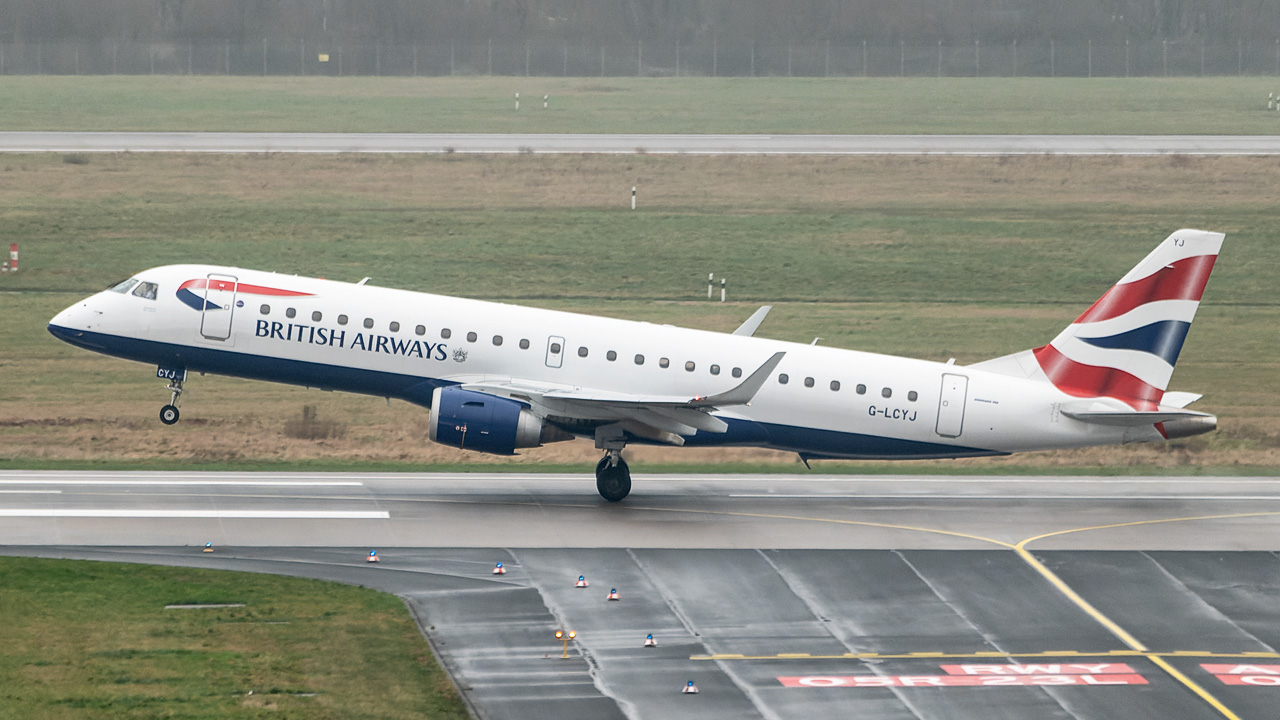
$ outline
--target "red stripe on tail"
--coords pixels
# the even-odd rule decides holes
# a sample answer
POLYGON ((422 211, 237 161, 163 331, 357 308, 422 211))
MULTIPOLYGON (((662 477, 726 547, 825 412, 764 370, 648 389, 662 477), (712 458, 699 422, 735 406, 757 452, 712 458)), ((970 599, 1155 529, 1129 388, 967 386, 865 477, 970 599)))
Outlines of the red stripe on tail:
POLYGON ((1033 350, 1034 356, 1047 377, 1059 390, 1076 397, 1114 397, 1139 410, 1156 410, 1164 391, 1143 381, 1131 374, 1118 369, 1088 365, 1071 360, 1050 344, 1033 350))
POLYGON ((1149 276, 1133 282, 1115 285, 1078 318, 1074 323, 1096 322, 1120 316, 1143 304, 1164 300, 1200 300, 1217 256, 1213 255, 1202 255, 1179 260, 1149 276))

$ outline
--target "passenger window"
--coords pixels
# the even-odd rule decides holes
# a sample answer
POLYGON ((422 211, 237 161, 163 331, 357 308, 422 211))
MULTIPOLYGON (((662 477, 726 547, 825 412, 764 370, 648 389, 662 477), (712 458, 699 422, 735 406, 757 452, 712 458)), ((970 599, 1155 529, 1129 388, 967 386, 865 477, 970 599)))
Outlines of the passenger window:
POLYGON ((856 387, 856 394, 862 395, 866 393, 866 388, 865 384, 858 384, 856 387))
POLYGON ((736 378, 740 378, 742 374, 742 370, 738 367, 734 367, 731 372, 732 377, 736 378))
POLYGON ((835 380, 830 382, 830 389, 833 391, 840 391, 840 382, 835 380))
POLYGON ((344 314, 340 314, 337 319, 338 324, 345 326, 348 322, 348 316, 344 314))
POLYGON ((371 318, 365 318, 363 322, 363 326, 367 329, 372 329, 374 326, 374 320, 371 318))
POLYGON ((442 339, 449 339, 451 336, 451 330, 447 328, 442 329, 440 334, 442 339))
POLYGON ((419 336, 424 336, 426 331, 425 325, 417 325, 415 328, 415 334, 419 336))
POLYGON ((133 290, 132 295, 151 300, 156 300, 158 287, 155 283, 146 282, 142 282, 133 290))
POLYGON ((606 353, 606 359, 611 362, 616 361, 617 357, 617 353, 611 350, 606 353))
POLYGON ((466 338, 468 342, 476 342, 478 336, 476 332, 468 332, 466 338))
POLYGON ((915 402, 918 398, 918 393, 915 391, 910 391, 908 394, 908 401, 915 402))
POLYGON ((398 332, 400 329, 400 323, 396 321, 389 322, 389 330, 392 332, 398 332))
POLYGON ((720 366, 717 364, 712 364, 710 367, 710 374, 714 376, 719 375, 720 371, 720 366))
POLYGON ((670 364, 669 358, 662 357, 659 361, 659 366, 662 368, 668 368, 670 364))
POLYGON ((313 311, 311 317, 312 321, 316 322, 320 322, 322 319, 322 313, 319 311, 313 311))
POLYGON ((136 279, 131 278, 124 281, 122 281, 108 288, 110 291, 125 294, 135 285, 140 281, 136 279))
POLYGON ((805 387, 812 388, 815 384, 814 378, 810 377, 806 377, 804 381, 805 387))
POLYGON ((260 307, 260 313, 263 315, 269 315, 270 311, 270 306, 267 304, 262 304, 260 307))
POLYGON ((296 309, 291 307, 287 308, 285 314, 287 318, 292 319, 296 317, 296 309))
POLYGON ((687 361, 685 364, 685 370, 692 373, 695 369, 695 363, 692 361, 687 361))
POLYGON ((530 345, 530 341, 527 339, 521 339, 519 343, 520 349, 525 350, 529 349, 530 345))
POLYGON ((550 353, 557 355, 562 352, 562 347, 560 343, 555 343, 553 342, 550 346, 550 353))
POLYGON ((890 398, 892 395, 892 390, 887 387, 883 388, 881 393, 883 398, 890 398))
POLYGON ((588 348, 584 346, 578 347, 578 356, 584 358, 588 356, 588 348))
POLYGON ((789 376, 786 374, 779 374, 778 379, 779 383, 786 385, 789 381, 789 376))
POLYGON ((503 338, 499 335, 494 335, 492 341, 494 346, 501 346, 503 343, 503 338))
POLYGON ((641 354, 637 354, 634 359, 635 365, 643 365, 645 361, 645 357, 641 354))

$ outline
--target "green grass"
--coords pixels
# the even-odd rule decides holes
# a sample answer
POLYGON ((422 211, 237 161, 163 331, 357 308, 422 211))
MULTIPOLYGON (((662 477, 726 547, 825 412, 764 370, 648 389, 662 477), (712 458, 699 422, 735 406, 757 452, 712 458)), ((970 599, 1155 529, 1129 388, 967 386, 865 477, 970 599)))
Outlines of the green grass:
POLYGON ((448 78, 287 78, 148 76, 30 76, 5 78, 0 85, 0 130, 400 132, 638 133, 1047 134, 1275 134, 1280 117, 1266 110, 1266 93, 1275 89, 1274 78, 841 78, 837 79, 735 78, 564 78, 475 76, 448 78), (549 110, 527 99, 550 95, 549 110), (514 111, 515 92, 527 98, 522 110, 514 111))
POLYGON ((468 714, 401 602, 394 596, 335 583, 255 574, 76 561, 0 557, 0 644, 0 717, 33 720, 73 718, 356 718, 466 718, 468 714), (165 604, 246 603, 240 608, 165 610, 165 604))
MULTIPOLYGON (((1172 386, 1206 394, 1200 407, 1223 417, 1223 432, 1161 448, 1026 456, 973 464, 993 468, 1164 464, 1191 469, 1280 467, 1280 332, 1280 265, 1271 261, 1275 202, 1280 199, 1280 167, 1260 158, 829 158, 335 156, 92 156, 87 164, 67 163, 54 154, 0 157, 0 219, 22 247, 22 272, 1 276, 0 302, 0 368, 7 389, 0 397, 0 465, 12 467, 108 464, 320 468, 446 469, 509 461, 447 450, 427 441, 422 409, 368 398, 210 377, 189 382, 182 424, 161 430, 153 415, 167 396, 149 368, 88 353, 55 341, 43 327, 60 308, 144 267, 176 262, 222 263, 351 280, 371 275, 375 284, 727 331, 765 302, 777 306, 759 334, 779 338, 967 364, 1047 342, 1171 231, 1186 225, 1229 233, 1172 386), (348 429, 342 441, 286 439, 283 428, 306 404, 348 429), (705 301, 707 271, 730 278, 728 305, 705 301), (641 209, 627 209, 632 184, 641 185, 641 209)), ((682 450, 635 467, 757 462, 775 469, 794 469, 794 457, 722 456, 682 450)), ((552 445, 515 460, 512 468, 581 468, 595 452, 552 445)), ((902 465, 903 471, 951 471, 967 462, 902 465)))

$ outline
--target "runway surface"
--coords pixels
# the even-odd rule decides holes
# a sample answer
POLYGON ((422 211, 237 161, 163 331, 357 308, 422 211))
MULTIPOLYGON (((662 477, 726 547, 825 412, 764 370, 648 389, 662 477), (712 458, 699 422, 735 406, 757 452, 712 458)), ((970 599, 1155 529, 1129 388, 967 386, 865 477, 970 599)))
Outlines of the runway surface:
POLYGON ((871 154, 921 155, 1014 155, 1037 154, 1086 155, 1280 155, 1280 136, 988 135, 737 135, 583 134, 462 134, 107 132, 1 132, 0 152, 202 152, 225 153, 509 153, 698 154, 862 155, 871 154))
POLYGON ((213 567, 314 577, 377 587, 403 596, 469 700, 484 718, 876 717, 881 718, 1270 718, 1280 695, 1280 557, 1280 488, 1272 478, 1023 478, 667 475, 635 477, 633 496, 615 506, 598 499, 590 476, 501 474, 364 475, 360 474, 7 472, 0 472, 0 553, 213 567), (552 634, 557 627, 577 630, 567 661, 552 634), (690 698, 679 691, 691 679, 702 692, 690 698), (364 563, 369 549, 378 549, 380 565, 364 563), (658 647, 641 647, 650 632, 658 647), (491 574, 500 560, 508 574, 491 574), (580 574, 590 587, 573 587, 580 574))

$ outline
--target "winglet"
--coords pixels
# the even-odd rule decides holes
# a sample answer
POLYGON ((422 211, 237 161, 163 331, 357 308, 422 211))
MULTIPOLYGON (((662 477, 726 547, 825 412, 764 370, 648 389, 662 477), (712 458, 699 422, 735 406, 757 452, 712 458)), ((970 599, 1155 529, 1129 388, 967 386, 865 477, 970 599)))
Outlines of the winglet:
POLYGON ((736 387, 722 393, 693 399, 689 404, 694 407, 709 407, 739 405, 748 405, 785 356, 786 352, 777 352, 740 384, 736 387))
POLYGON ((732 334, 742 336, 752 336, 761 324, 772 308, 772 306, 766 305, 759 309, 735 330, 732 334))

